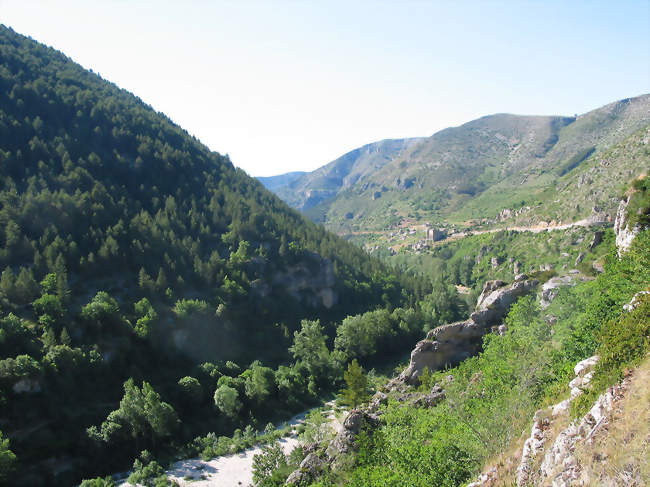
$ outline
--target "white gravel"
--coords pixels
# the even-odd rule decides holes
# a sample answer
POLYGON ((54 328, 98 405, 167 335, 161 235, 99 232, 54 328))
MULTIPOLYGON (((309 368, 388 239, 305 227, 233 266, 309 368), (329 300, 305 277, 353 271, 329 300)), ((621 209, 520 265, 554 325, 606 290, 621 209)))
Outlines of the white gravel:
MULTIPOLYGON (((257 446, 235 454, 220 457, 207 461, 199 459, 193 459, 180 461, 174 464, 171 470, 167 471, 169 478, 178 482, 180 486, 211 487, 246 487, 252 484, 252 470, 253 456, 261 451, 261 447, 257 446)), ((293 436, 279 439, 285 453, 290 453, 299 443, 298 438, 293 436)))

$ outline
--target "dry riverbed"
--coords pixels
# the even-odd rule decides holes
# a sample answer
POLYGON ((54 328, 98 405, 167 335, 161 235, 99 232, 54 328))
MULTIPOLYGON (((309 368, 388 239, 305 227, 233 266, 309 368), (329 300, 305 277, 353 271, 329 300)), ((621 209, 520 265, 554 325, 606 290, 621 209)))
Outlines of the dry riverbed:
MULTIPOLYGON (((234 454, 222 456, 207 461, 197 458, 178 461, 166 472, 169 479, 175 481, 182 487, 247 487, 253 485, 252 473, 253 457, 262 451, 259 445, 234 454)), ((300 442, 297 429, 305 422, 306 414, 310 411, 306 411, 293 417, 286 424, 292 428, 291 434, 279 440, 285 454, 289 454, 300 442)), ((329 418, 332 428, 336 430, 340 429, 340 421, 334 413, 334 400, 325 404, 324 414, 329 418)), ((127 481, 119 485, 123 487, 133 487, 127 481)))

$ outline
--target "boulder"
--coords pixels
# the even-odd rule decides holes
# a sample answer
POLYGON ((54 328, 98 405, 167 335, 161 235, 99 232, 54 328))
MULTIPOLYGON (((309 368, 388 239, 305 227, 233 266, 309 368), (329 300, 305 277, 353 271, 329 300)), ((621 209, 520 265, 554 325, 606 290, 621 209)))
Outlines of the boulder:
POLYGON ((489 280, 484 283, 483 289, 477 300, 476 308, 480 308, 485 300, 491 293, 497 289, 506 285, 505 281, 499 280, 489 280))
POLYGON ((284 485, 298 486, 307 485, 315 478, 325 465, 325 462, 314 453, 310 453, 301 461, 299 468, 292 472, 288 477, 284 485))
POLYGON ((430 408, 435 406, 444 400, 446 396, 445 391, 440 388, 439 386, 435 386, 431 392, 427 394, 421 396, 415 399, 410 403, 412 407, 426 408, 430 408))
POLYGON ((319 458, 315 453, 309 453, 303 460, 300 464, 300 468, 306 470, 311 473, 315 473, 324 465, 324 461, 319 458))
POLYGON ((388 396, 385 392, 377 391, 371 399, 369 406, 369 411, 375 412, 383 405, 387 404, 388 400, 388 396))
POLYGON ((637 308, 641 303, 644 296, 649 295, 650 295, 650 291, 640 291, 634 295, 630 302, 624 305, 623 308, 625 311, 630 312, 637 308))
POLYGON ((352 410, 345 419, 343 423, 343 427, 348 430, 356 434, 358 433, 362 423, 363 417, 363 413, 358 410, 352 410))
POLYGON ((603 241, 604 233, 605 232, 601 230, 597 230, 599 231, 594 232, 594 235, 590 244, 588 248, 591 251, 603 241))

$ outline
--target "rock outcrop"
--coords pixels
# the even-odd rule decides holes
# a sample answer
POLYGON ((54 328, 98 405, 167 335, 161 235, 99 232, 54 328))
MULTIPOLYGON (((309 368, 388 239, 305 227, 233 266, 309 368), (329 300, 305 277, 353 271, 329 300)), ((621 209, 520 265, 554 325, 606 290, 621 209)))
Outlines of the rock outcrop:
POLYGON ((542 309, 548 307, 558 294, 560 287, 574 285, 574 278, 570 275, 566 275, 564 276, 557 276, 550 279, 542 285, 541 305, 542 309))
POLYGON ((530 293, 538 284, 538 280, 528 280, 526 275, 518 275, 514 283, 507 285, 502 281, 487 281, 477 301, 477 308, 467 320, 449 324, 438 327, 428 333, 425 339, 417 343, 411 354, 410 364, 402 373, 398 379, 409 384, 417 384, 424 369, 436 370, 448 365, 454 365, 478 352, 482 343, 482 337, 501 322, 514 302, 520 297, 530 293))
POLYGON ((530 436, 524 443, 521 459, 517 472, 517 486, 521 487, 533 484, 535 479, 539 476, 540 472, 534 471, 537 460, 544 451, 548 440, 547 433, 550 428, 553 419, 568 412, 571 401, 583 393, 588 386, 593 375, 593 369, 599 360, 599 356, 593 356, 578 363, 574 368, 575 377, 569 384, 571 392, 569 398, 549 408, 537 411, 534 418, 530 436))
MULTIPOLYGON (((590 441, 594 436, 606 423, 615 403, 622 398, 626 383, 624 382, 608 388, 606 392, 600 395, 588 413, 578 421, 574 421, 565 429, 559 433, 550 449, 545 455, 540 468, 539 474, 540 480, 549 481, 555 486, 561 487, 573 485, 580 479, 581 470, 580 463, 575 454, 577 443, 590 441)), ((581 483, 582 486, 588 483, 581 483)))
POLYGON ((629 197, 625 197, 620 203, 618 208, 614 225, 614 229, 616 236, 616 244, 619 256, 628 250, 633 240, 640 231, 639 225, 636 225, 630 229, 627 213, 627 209, 629 201, 629 197))
POLYGON ((275 274, 272 279, 271 286, 258 284, 254 281, 251 285, 253 291, 262 296, 266 296, 272 293, 273 288, 282 288, 297 301, 308 303, 311 307, 318 307, 322 306, 329 309, 338 303, 338 296, 334 289, 335 279, 333 263, 329 259, 324 259, 312 252, 312 259, 310 264, 301 263, 288 268, 285 272, 275 274))

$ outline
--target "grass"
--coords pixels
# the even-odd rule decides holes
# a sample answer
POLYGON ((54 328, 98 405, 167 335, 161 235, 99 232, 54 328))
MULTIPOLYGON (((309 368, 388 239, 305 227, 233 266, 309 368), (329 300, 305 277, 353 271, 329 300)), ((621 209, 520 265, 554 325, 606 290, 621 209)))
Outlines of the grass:
POLYGON ((646 359, 632 374, 625 398, 617 406, 607 428, 607 434, 596 437, 593 443, 584 445, 577 453, 583 472, 590 479, 604 484, 650 486, 650 357, 646 359))

